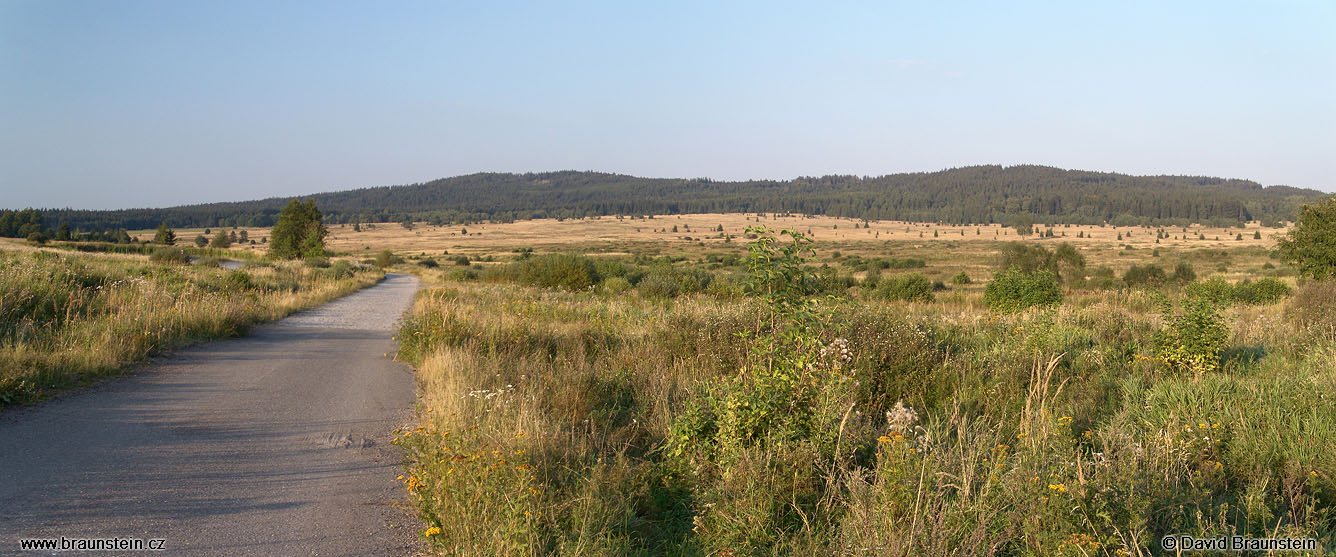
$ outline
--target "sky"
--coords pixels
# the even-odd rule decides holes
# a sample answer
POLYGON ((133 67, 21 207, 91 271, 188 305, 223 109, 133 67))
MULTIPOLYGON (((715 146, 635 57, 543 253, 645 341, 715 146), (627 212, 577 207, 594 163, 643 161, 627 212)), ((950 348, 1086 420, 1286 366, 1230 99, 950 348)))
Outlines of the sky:
POLYGON ((412 2, 0 0, 0 207, 129 208, 247 199, 416 182, 483 171, 595 170, 656 177, 787 178, 830 174, 877 175, 983 164, 1032 164, 1133 174, 1209 175, 1336 191, 1336 2, 1129 1, 999 2, 412 2))

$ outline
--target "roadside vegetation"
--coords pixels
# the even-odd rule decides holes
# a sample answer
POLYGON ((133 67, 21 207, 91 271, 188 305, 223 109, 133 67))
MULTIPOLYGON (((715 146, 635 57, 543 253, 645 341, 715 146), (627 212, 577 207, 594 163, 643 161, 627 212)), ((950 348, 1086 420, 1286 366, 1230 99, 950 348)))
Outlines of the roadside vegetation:
POLYGON ((273 320, 377 282, 384 274, 373 267, 340 261, 322 268, 302 263, 250 261, 243 268, 231 270, 219 266, 217 258, 205 257, 191 265, 185 251, 161 246, 147 256, 103 253, 62 253, 45 249, 0 249, 0 406, 34 402, 53 392, 121 371, 124 366, 161 352, 199 340, 239 335, 255 323, 273 320))
POLYGON ((839 554, 914 555, 1150 555, 1165 534, 1309 537, 1336 546, 1336 298, 1336 287, 1243 251, 1175 252, 1180 263, 1165 273, 1156 250, 1132 274, 1114 272, 1128 250, 1082 250, 1066 244, 997 244, 991 270, 894 265, 870 253, 819 253, 805 233, 755 228, 743 254, 594 256, 517 250, 505 260, 452 268, 421 264, 418 270, 437 286, 425 289, 400 334, 400 357, 419 367, 420 424, 395 438, 408 452, 405 486, 420 508, 429 546, 441 554, 704 555, 839 554))

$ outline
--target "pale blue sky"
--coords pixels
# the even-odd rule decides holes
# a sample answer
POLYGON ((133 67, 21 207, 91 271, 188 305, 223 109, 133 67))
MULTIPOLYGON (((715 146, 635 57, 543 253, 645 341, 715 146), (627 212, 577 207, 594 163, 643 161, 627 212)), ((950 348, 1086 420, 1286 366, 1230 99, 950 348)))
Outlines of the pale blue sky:
POLYGON ((774 178, 828 174, 873 175, 978 164, 1038 164, 1139 174, 1204 174, 1332 190, 1336 188, 1336 2, 762 2, 556 3, 108 1, 0 0, 0 207, 115 208, 243 199, 412 182, 480 171, 596 170, 665 177, 774 178))

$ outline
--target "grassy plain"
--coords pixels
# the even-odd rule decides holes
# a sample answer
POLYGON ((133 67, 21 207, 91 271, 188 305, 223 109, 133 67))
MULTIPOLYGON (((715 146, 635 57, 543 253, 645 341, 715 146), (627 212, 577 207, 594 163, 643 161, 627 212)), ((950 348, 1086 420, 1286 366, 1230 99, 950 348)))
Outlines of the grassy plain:
POLYGON ((845 219, 761 218, 760 224, 814 232, 816 252, 807 257, 808 270, 822 279, 807 303, 781 307, 748 293, 745 226, 759 224, 746 215, 688 215, 644 220, 537 221, 444 228, 382 224, 363 232, 336 232, 335 245, 348 252, 393 249, 428 280, 401 337, 401 357, 419 367, 419 425, 396 440, 410 451, 404 483, 422 510, 431 547, 442 554, 699 555, 1141 555, 1158 554, 1163 534, 1291 536, 1336 543, 1336 286, 1299 283, 1290 267, 1269 257, 1278 229, 1163 229, 1154 228, 1054 227, 1056 238, 1023 240, 1049 249, 1069 241, 1087 261, 1083 269, 1065 269, 1061 304, 1011 313, 989 309, 983 293, 1014 230, 877 222, 866 230, 845 219), (1189 372, 1166 356, 1163 339, 1183 322, 1189 297, 1210 277, 1227 282, 1213 311, 1227 330, 1209 371, 1189 372), (891 301, 882 282, 915 273, 935 283, 929 300, 891 301), (1194 268, 1196 277, 1128 284, 1122 278, 1133 265, 1157 265, 1170 272, 1181 262, 1194 268), (1270 278, 1289 285, 1293 293, 1260 300, 1229 295, 1236 284, 1270 278), (547 275, 578 288, 539 288, 547 275))
POLYGON ((325 264, 324 268, 295 263, 248 262, 242 269, 230 270, 207 264, 174 264, 153 262, 148 255, 74 252, 50 247, 39 248, 17 241, 0 242, 0 405, 34 402, 53 392, 121 371, 126 365, 177 346, 204 339, 237 335, 254 323, 273 320, 372 284, 384 276, 379 269, 345 263, 325 264))

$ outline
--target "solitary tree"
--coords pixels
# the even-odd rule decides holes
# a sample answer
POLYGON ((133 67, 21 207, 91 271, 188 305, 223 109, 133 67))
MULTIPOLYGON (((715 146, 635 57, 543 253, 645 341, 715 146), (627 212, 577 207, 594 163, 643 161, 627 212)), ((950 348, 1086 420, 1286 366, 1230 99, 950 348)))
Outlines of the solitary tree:
POLYGON ((231 239, 228 233, 220 229, 214 236, 211 242, 211 247, 227 249, 232 244, 231 239))
POLYGON ((156 230, 154 238, 154 243, 165 245, 174 245, 176 240, 176 236, 174 232, 166 226, 164 221, 156 230))
POLYGON ((1319 203, 1304 205, 1294 228, 1284 237, 1279 240, 1278 246, 1283 258, 1296 264, 1301 274, 1317 279, 1336 278, 1336 195, 1319 203))
POLYGON ((202 248, 208 245, 209 241, 204 235, 197 235, 194 240, 195 246, 202 248))
POLYGON ((270 253, 274 258, 291 259, 302 257, 316 257, 325 255, 324 240, 328 230, 322 223, 322 216, 313 199, 303 202, 291 200, 281 212, 271 234, 270 253))

